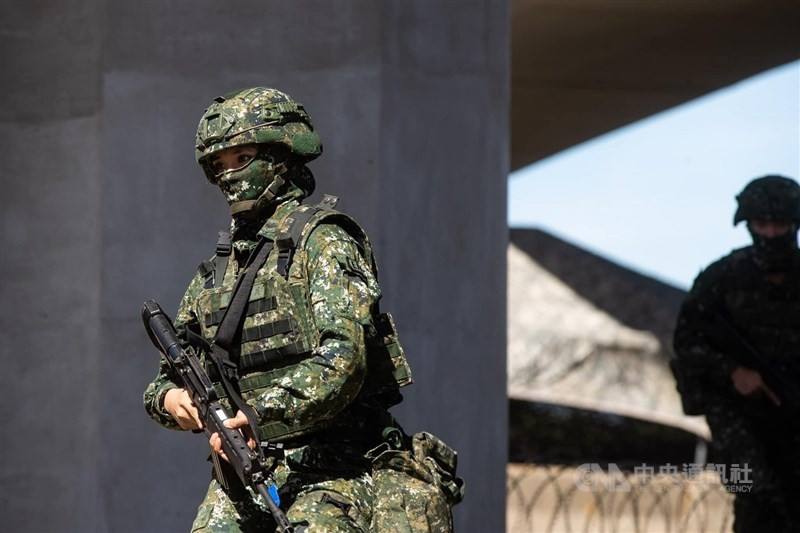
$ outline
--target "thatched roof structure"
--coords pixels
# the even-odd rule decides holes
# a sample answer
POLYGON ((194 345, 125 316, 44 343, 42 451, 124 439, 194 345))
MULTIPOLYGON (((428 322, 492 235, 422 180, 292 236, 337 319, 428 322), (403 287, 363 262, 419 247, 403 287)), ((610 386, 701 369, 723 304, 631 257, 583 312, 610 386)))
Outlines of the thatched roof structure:
POLYGON ((709 439, 709 431, 702 418, 683 416, 673 377, 668 367, 672 330, 684 294, 681 290, 623 267, 539 230, 512 229, 508 252, 508 395, 513 399, 552 403, 618 414, 677 427, 709 439))

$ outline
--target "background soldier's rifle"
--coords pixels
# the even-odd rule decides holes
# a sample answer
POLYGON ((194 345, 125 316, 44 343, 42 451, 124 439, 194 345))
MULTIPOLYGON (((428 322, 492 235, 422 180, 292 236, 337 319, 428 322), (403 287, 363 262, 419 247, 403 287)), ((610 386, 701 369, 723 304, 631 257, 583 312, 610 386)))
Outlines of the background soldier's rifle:
POLYGON ((747 338, 731 321, 723 311, 716 309, 710 312, 705 313, 703 317, 706 326, 701 329, 707 338, 714 347, 740 365, 756 371, 760 374, 764 382, 777 396, 780 401, 780 407, 795 411, 800 410, 800 384, 797 380, 798 374, 795 368, 789 369, 780 369, 775 367, 747 338))
MULTIPOLYGON (((280 531, 288 533, 305 531, 305 527, 294 528, 279 507, 280 503, 276 486, 270 481, 271 477, 262 448, 263 444, 252 451, 248 446, 246 438, 240 430, 226 427, 223 422, 230 417, 221 403, 213 384, 193 348, 184 348, 171 321, 154 300, 145 301, 142 311, 144 326, 157 349, 164 355, 175 375, 189 394, 203 424, 203 429, 208 436, 217 433, 221 439, 222 449, 229 461, 230 465, 243 485, 250 488, 262 497, 280 531)), ((220 466, 216 454, 211 452, 219 475, 220 466)), ((223 476, 218 476, 222 483, 223 476)))

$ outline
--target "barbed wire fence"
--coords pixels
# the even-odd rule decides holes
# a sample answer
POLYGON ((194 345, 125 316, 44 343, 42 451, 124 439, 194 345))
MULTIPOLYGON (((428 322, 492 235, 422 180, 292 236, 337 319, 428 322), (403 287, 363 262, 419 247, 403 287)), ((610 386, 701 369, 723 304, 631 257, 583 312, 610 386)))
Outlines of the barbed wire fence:
POLYGON ((731 532, 733 495, 727 492, 715 472, 704 471, 692 476, 672 474, 657 474, 648 476, 622 470, 553 465, 509 464, 507 468, 507 533, 727 533, 731 532))

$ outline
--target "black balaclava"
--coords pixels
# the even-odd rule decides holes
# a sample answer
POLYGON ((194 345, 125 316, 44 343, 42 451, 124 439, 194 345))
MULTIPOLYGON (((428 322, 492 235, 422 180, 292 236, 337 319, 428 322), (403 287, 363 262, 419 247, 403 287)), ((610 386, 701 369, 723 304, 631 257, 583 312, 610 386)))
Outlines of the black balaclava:
POLYGON ((769 272, 779 272, 788 270, 795 259, 798 248, 797 240, 798 228, 796 224, 792 224, 791 229, 782 235, 773 237, 765 237, 754 232, 750 223, 748 223, 748 230, 752 238, 754 254, 757 263, 760 267, 769 272))

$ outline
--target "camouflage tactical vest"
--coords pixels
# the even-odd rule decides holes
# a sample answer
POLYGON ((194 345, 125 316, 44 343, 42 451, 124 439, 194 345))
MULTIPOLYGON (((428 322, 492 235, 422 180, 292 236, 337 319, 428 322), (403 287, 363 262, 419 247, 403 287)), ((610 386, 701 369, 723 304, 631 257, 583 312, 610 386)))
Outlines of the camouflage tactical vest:
MULTIPOLYGON (((283 377, 294 371, 299 362, 311 357, 320 340, 311 309, 305 245, 312 230, 322 223, 334 223, 346 230, 356 241, 364 258, 377 277, 371 246, 363 229, 350 217, 333 209, 335 199, 327 196, 319 206, 299 206, 279 223, 274 246, 256 277, 245 312, 238 363, 240 380, 239 387, 245 401, 253 400, 283 377)), ((378 312, 377 305, 372 314, 372 323, 364 329, 367 352, 367 373, 364 384, 355 403, 366 403, 388 407, 403 400, 398 388, 411 383, 411 372, 398 338, 391 315, 378 312)), ((224 279, 213 282, 213 270, 209 261, 201 271, 209 281, 196 300, 194 311, 204 340, 212 342, 232 296, 236 281, 234 258, 229 254, 224 279)), ((328 426, 324 423, 271 422, 258 427, 261 440, 279 441, 309 433, 328 426)), ((224 247, 218 247, 217 261, 224 257, 224 247)), ((224 398, 224 388, 216 383, 217 392, 224 398)), ((216 372, 211 370, 212 379, 216 372)))

